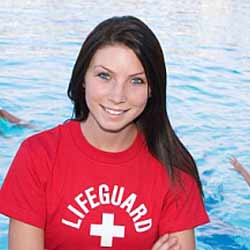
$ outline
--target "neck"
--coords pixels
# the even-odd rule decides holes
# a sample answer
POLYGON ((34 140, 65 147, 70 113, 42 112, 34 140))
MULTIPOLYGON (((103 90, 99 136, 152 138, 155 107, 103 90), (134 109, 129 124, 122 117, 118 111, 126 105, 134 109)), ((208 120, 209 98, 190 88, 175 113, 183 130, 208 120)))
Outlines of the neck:
POLYGON ((92 127, 94 126, 89 126, 88 121, 83 121, 85 122, 81 122, 81 129, 84 136, 89 143, 93 146, 101 150, 108 152, 118 152, 123 151, 127 149, 132 145, 137 134, 137 129, 135 124, 130 125, 122 130, 117 132, 113 132, 107 131, 99 127, 97 128, 92 127))

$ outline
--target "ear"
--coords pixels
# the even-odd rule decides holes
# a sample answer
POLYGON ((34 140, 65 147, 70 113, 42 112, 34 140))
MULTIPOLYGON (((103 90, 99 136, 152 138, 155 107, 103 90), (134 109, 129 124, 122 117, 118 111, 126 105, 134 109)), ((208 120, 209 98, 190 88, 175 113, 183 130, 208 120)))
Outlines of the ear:
POLYGON ((83 81, 82 86, 84 89, 86 85, 85 86, 85 82, 84 83, 83 81))

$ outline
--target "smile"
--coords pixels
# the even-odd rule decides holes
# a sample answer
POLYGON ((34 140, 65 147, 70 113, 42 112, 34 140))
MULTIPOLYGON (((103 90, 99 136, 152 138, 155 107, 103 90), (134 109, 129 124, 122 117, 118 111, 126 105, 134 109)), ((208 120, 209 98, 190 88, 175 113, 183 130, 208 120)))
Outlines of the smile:
POLYGON ((118 116, 123 114, 129 110, 127 110, 113 109, 102 106, 102 107, 106 113, 107 112, 109 114, 118 116))

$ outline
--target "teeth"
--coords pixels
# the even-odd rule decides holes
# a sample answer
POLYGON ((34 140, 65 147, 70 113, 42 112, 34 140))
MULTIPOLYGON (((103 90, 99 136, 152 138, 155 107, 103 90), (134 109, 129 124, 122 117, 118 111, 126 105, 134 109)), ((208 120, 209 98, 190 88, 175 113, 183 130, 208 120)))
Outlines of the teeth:
POLYGON ((106 112, 107 112, 113 115, 119 115, 125 112, 126 111, 119 111, 106 108, 104 108, 106 112))

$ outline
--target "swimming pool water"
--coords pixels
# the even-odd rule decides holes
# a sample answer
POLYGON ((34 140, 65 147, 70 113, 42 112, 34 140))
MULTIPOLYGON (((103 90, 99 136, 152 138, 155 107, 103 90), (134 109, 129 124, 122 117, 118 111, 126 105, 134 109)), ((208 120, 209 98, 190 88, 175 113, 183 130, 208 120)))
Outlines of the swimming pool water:
MULTIPOLYGON (((25 1, 1 1, 0 6, 0 106, 33 123, 37 128, 33 131, 4 123, 0 123, 0 184, 21 141, 29 135, 63 122, 71 116, 72 105, 66 96, 67 87, 74 62, 83 40, 92 27, 109 16, 130 14, 142 18, 156 32, 164 49, 168 70, 168 105, 169 113, 174 129, 194 156, 198 166, 204 189, 206 206, 212 222, 196 230, 198 250, 250 250, 250 190, 240 175, 233 171, 227 159, 234 154, 250 171, 250 90, 250 20, 248 16, 250 12, 250 2, 246 0, 219 0, 215 1, 203 0, 176 1, 172 0, 102 1, 58 1, 27 0, 25 1)), ((0 249, 7 250, 7 218, 0 215, 0 249)))

